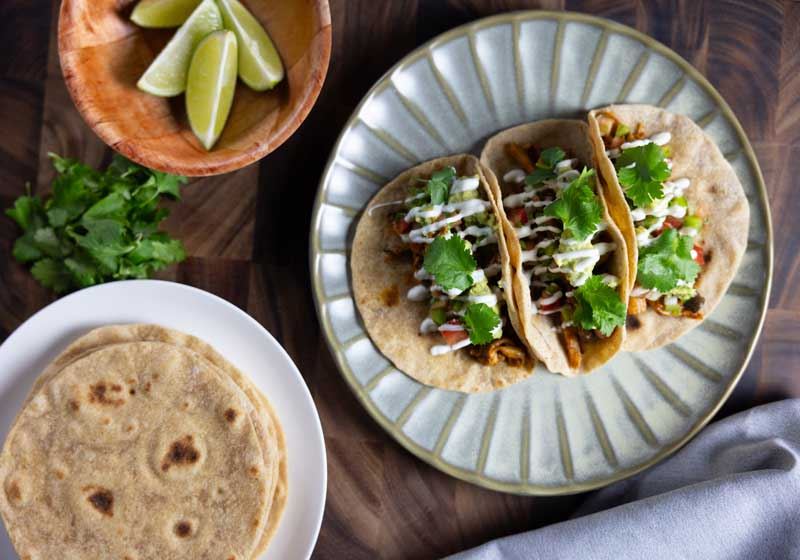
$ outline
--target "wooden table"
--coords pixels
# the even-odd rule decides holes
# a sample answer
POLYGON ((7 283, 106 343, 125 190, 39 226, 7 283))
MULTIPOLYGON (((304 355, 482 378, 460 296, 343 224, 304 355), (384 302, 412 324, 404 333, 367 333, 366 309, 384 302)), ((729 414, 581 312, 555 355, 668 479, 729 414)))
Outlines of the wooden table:
MULTIPOLYGON (((297 363, 313 393, 325 429, 329 466, 329 493, 325 517, 315 557, 322 559, 435 558, 502 536, 566 519, 583 497, 525 498, 493 493, 447 477, 407 453, 374 423, 353 397, 335 367, 318 327, 310 290, 307 245, 312 202, 322 170, 337 135, 360 98, 381 74, 417 45, 454 26, 500 11, 528 8, 583 10, 638 28, 670 46, 700 69, 732 105, 756 149, 769 191, 775 229, 775 282, 765 329, 749 369, 721 414, 728 414, 757 403, 800 394, 800 190, 800 5, 797 1, 734 0, 718 1, 603 0, 526 2, 521 0, 331 0, 335 42, 328 79, 316 107, 294 138, 260 164, 226 176, 192 182, 167 224, 169 231, 186 242, 190 259, 162 276, 213 292, 246 310, 276 336, 297 363)), ((30 180, 35 192, 46 189, 53 176, 46 154, 51 151, 96 165, 106 164, 111 154, 83 123, 68 97, 58 65, 54 35, 57 3, 50 0, 2 0, 0 10, 0 207, 7 208, 30 180)), ((0 217, 0 340, 52 299, 10 255, 16 232, 12 221, 0 217)))

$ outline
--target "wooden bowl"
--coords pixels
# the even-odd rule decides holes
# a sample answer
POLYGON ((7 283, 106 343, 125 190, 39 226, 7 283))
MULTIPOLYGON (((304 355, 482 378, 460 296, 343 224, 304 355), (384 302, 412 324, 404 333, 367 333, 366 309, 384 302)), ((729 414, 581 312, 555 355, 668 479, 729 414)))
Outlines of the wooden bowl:
POLYGON ((69 92, 84 120, 106 144, 127 157, 149 168, 190 176, 215 175, 239 169, 262 158, 286 141, 307 116, 319 94, 328 68, 331 48, 331 21, 328 0, 244 0, 245 4, 268 31, 279 51, 286 69, 286 78, 273 91, 258 93, 239 82, 230 116, 221 138, 211 151, 206 151, 192 133, 185 114, 184 95, 166 100, 138 90, 135 83, 176 30, 144 30, 128 20, 134 2, 130 0, 62 0, 59 19, 58 44, 61 66, 69 92))

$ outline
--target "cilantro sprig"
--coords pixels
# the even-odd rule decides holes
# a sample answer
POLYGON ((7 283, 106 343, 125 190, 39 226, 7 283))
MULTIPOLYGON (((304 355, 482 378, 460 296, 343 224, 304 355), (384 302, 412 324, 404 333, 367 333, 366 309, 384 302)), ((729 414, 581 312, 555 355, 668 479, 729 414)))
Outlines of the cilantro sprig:
POLYGON ((450 166, 442 169, 432 174, 431 178, 426 182, 426 188, 432 204, 445 204, 449 199, 449 190, 456 175, 456 171, 454 167, 450 166))
POLYGON ((640 248, 637 269, 637 279, 641 286, 648 289, 656 289, 663 293, 678 287, 678 280, 693 284, 700 270, 700 266, 692 257, 691 253, 694 243, 693 237, 683 236, 673 229, 667 229, 647 247, 640 248))
POLYGON ((494 309, 483 303, 472 303, 467 306, 463 319, 466 328, 469 334, 471 343, 477 345, 486 344, 497 338, 496 334, 501 322, 500 316, 494 309))
POLYGON ((626 316, 626 308, 617 291, 604 283, 601 276, 593 275, 580 287, 575 292, 576 305, 572 320, 586 330, 599 330, 604 336, 610 336, 615 328, 624 325, 626 316))
POLYGON ((16 222, 23 232, 15 243, 12 254, 18 261, 32 265, 31 273, 42 285, 61 293, 111 280, 149 277, 153 272, 185 258, 185 251, 181 242, 158 230, 159 223, 168 215, 168 211, 158 206, 163 195, 178 200, 181 186, 187 179, 147 169, 116 155, 106 171, 101 172, 79 162, 49 154, 58 175, 54 182, 52 195, 45 200, 29 194, 18 198, 6 214, 16 222))
POLYGON ((666 162, 664 150, 659 146, 653 143, 649 143, 642 146, 625 149, 616 161, 618 177, 627 197, 638 207, 644 207, 664 196, 662 183, 669 178, 671 172, 666 162))
POLYGON ((569 230, 575 239, 584 240, 594 233, 602 218, 602 207, 592 187, 595 171, 584 168, 579 177, 572 181, 561 194, 560 198, 546 207, 544 211, 544 215, 555 217, 561 220, 565 230, 569 230))
POLYGON ((560 147, 552 147, 546 149, 541 152, 539 158, 536 163, 535 168, 532 173, 527 176, 525 180, 527 185, 532 186, 536 186, 548 180, 556 178, 555 167, 558 163, 564 159, 566 154, 560 147))
POLYGON ((434 278, 437 284, 446 290, 458 290, 463 291, 469 289, 473 283, 472 273, 477 269, 477 263, 466 241, 457 235, 448 237, 439 236, 429 245, 424 257, 423 266, 434 278))

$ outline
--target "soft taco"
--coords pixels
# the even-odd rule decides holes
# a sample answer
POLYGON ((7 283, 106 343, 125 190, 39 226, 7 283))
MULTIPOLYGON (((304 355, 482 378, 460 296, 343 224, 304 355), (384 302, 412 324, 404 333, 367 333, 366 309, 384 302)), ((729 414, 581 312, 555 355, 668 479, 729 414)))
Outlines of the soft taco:
POLYGON ((535 354, 550 371, 570 375, 591 371, 609 360, 622 347, 629 283, 628 264, 624 238, 610 215, 594 164, 595 157, 585 123, 575 120, 546 120, 514 127, 490 138, 482 153, 481 162, 493 172, 489 179, 501 191, 499 210, 504 223, 514 277, 515 298, 524 335, 535 354))
POLYGON ((352 248, 351 270, 355 301, 369 335, 380 350, 399 369, 424 384, 446 389, 469 392, 494 390, 519 381, 530 375, 534 365, 529 350, 520 339, 516 306, 511 296, 510 265, 500 216, 492 193, 477 158, 467 155, 458 155, 429 161, 404 172, 380 190, 368 206, 357 226, 352 248))
POLYGON ((749 206, 742 187, 734 171, 712 139, 689 118, 647 105, 616 105, 589 112, 590 132, 604 180, 609 186, 609 198, 617 201, 615 219, 627 236, 629 267, 632 289, 628 306, 627 335, 624 349, 631 351, 651 349, 670 343, 699 324, 717 305, 736 273, 746 247, 749 223, 749 206))

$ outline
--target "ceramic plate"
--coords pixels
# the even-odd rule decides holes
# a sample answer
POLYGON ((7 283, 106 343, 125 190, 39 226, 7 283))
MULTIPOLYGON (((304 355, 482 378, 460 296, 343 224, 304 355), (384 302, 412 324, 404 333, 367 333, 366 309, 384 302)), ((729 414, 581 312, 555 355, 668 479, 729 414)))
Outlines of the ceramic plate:
MULTIPOLYGON (((253 319, 233 305, 209 293, 180 284, 159 281, 140 280, 111 283, 83 290, 58 300, 31 317, 10 336, 0 348, 0 439, 4 440, 12 422, 37 376, 68 344, 91 329, 109 324, 132 323, 154 323, 195 335, 210 343, 224 356, 249 376, 268 397, 279 417, 286 436, 288 463, 288 501, 280 526, 267 551, 260 559, 309 558, 317 539, 324 508, 327 481, 326 456, 320 422, 310 394, 298 370, 286 353, 270 334, 253 319)), ((0 532, 0 558, 16 558, 6 532, 0 532)))
POLYGON ((626 26, 577 13, 525 12, 495 16, 447 32, 410 54, 384 76, 365 97, 339 137, 320 185, 311 231, 311 264, 318 314, 326 336, 343 376, 371 415, 408 450, 447 473, 492 489, 529 494, 573 493, 606 485, 650 466, 683 445, 715 414, 732 390, 748 362, 764 318, 772 271, 772 235, 763 180, 750 144, 728 105, 698 71, 662 44, 626 26), (348 271, 349 246, 358 214, 378 188, 400 172, 424 160, 457 152, 479 153, 483 140, 497 131, 524 122, 551 117, 585 118, 586 110, 615 102, 654 104, 693 118, 717 143, 740 177, 751 206, 749 244, 736 278, 715 312, 688 336, 665 348, 638 354, 621 354, 592 375, 568 379, 539 369, 528 380, 504 390, 487 394, 467 395, 422 386, 393 367, 368 339, 354 305, 348 271))

